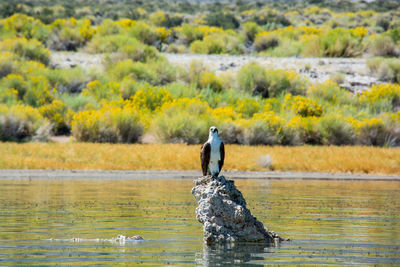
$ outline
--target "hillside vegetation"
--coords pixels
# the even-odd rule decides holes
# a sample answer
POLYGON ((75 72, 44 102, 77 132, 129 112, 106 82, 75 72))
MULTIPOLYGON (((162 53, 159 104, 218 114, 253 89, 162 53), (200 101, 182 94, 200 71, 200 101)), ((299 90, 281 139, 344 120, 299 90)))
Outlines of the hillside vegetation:
POLYGON ((348 4, 346 12, 339 11, 334 1, 327 8, 319 1, 300 9, 291 9, 281 3, 258 4, 251 1, 235 5, 225 4, 205 4, 197 6, 188 2, 180 1, 163 9, 163 2, 149 1, 142 5, 123 1, 107 1, 96 10, 94 1, 86 6, 73 2, 73 6, 45 5, 46 1, 32 1, 33 6, 21 3, 13 6, 16 13, 8 14, 4 8, 0 12, 4 17, 0 22, 0 141, 46 141, 50 135, 72 135, 76 140, 86 142, 136 143, 145 135, 151 134, 159 142, 197 144, 207 139, 209 125, 217 125, 226 143, 256 145, 353 145, 398 146, 400 142, 400 60, 395 57, 399 55, 400 25, 400 12, 395 2, 385 1, 385 5, 375 10, 367 10, 362 3, 348 4), (163 55, 164 50, 171 53, 242 54, 277 56, 352 57, 369 56, 368 67, 384 83, 376 85, 360 94, 354 95, 342 88, 333 80, 314 85, 294 71, 264 68, 256 63, 247 64, 238 71, 237 75, 227 72, 216 75, 200 62, 195 61, 186 69, 170 64, 163 55), (106 53, 105 70, 95 69, 89 70, 78 67, 67 69, 57 69, 50 65, 50 51, 80 51, 88 53, 106 53), (116 9, 105 10, 109 2, 116 5, 125 4, 125 8, 110 17, 116 9))

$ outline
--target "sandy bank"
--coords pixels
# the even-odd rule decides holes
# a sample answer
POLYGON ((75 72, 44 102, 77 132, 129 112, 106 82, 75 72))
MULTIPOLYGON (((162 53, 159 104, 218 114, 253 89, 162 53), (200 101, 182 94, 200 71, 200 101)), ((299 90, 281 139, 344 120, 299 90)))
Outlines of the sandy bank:
MULTIPOLYGON (((109 179, 114 180, 123 179, 194 179, 201 176, 201 172, 194 170, 190 171, 170 170, 139 170, 131 171, 91 170, 24 170, 4 169, 0 171, 0 179, 109 179)), ((291 180, 347 180, 352 181, 356 180, 371 181, 400 181, 400 175, 388 175, 384 176, 369 174, 322 173, 306 172, 266 172, 244 171, 223 171, 221 174, 231 179, 265 179, 278 180, 282 179, 291 180)))

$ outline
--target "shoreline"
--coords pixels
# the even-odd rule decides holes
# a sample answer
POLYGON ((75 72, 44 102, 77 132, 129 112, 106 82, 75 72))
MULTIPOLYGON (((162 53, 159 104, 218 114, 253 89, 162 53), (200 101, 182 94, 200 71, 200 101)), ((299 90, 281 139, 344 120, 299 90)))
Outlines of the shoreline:
MULTIPOLYGON (((197 178, 201 176, 201 170, 65 170, 27 169, 0 169, 0 180, 37 179, 72 180, 88 179, 111 180, 123 180, 127 179, 138 180, 152 179, 156 180, 173 179, 183 179, 187 180, 197 178)), ((400 175, 357 174, 341 173, 300 172, 257 171, 241 171, 225 170, 220 174, 225 176, 229 179, 254 179, 277 180, 326 180, 349 181, 400 181, 400 175)))

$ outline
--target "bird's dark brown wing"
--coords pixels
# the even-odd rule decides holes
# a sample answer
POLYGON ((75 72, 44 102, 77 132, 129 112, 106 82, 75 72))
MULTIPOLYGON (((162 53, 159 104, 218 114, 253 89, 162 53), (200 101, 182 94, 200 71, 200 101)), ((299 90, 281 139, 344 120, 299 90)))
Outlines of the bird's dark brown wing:
POLYGON ((201 160, 201 164, 203 175, 204 176, 206 176, 208 172, 208 166, 210 161, 211 147, 210 143, 207 142, 203 144, 201 148, 200 158, 201 160))
POLYGON ((219 163, 219 172, 221 172, 222 167, 224 163, 225 153, 224 144, 225 143, 221 142, 220 149, 220 159, 218 163, 219 163))

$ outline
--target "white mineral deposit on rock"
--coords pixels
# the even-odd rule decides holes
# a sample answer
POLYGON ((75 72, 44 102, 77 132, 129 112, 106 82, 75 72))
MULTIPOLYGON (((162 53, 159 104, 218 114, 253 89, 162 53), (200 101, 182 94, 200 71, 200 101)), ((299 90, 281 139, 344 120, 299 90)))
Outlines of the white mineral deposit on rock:
POLYGON ((204 240, 209 245, 217 243, 230 242, 259 242, 275 244, 285 239, 280 237, 275 233, 266 229, 262 223, 256 219, 246 207, 246 202, 241 192, 237 189, 232 180, 227 180, 223 175, 216 178, 209 176, 205 176, 194 181, 195 185, 192 190, 192 193, 198 203, 196 210, 196 217, 199 222, 203 224, 204 240))

